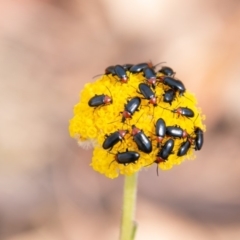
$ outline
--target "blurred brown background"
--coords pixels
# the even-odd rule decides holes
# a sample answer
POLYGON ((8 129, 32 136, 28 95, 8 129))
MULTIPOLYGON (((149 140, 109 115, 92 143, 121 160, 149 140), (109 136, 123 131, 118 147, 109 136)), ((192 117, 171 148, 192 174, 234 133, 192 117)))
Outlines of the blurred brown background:
POLYGON ((100 239, 107 240, 118 239, 121 211, 123 178, 110 180, 92 170, 89 166, 91 152, 80 149, 68 133, 68 121, 73 115, 72 111, 79 98, 79 93, 85 83, 92 80, 93 76, 103 72, 106 67, 113 64, 136 63, 151 60, 155 63, 164 61, 176 71, 177 75, 191 91, 196 93, 199 103, 207 117, 207 130, 204 147, 197 155, 197 160, 187 161, 167 172, 161 172, 157 178, 155 166, 141 173, 139 177, 138 203, 136 215, 139 226, 137 240, 150 239, 201 239, 221 240, 226 239, 240 239, 240 128, 239 124, 240 114, 239 98, 240 82, 240 2, 236 0, 216 1, 187 0, 179 1, 156 0, 114 1, 107 0, 91 1, 74 0, 70 1, 58 0, 0 1, 0 181, 0 240, 85 240, 100 239))

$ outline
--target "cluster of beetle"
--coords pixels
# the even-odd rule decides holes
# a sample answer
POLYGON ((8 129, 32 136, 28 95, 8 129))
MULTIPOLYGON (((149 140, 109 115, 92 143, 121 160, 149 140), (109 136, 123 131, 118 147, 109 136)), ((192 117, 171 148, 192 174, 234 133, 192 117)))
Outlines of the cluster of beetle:
MULTIPOLYGON (((146 81, 138 84, 139 91, 136 92, 143 96, 141 97, 136 96, 127 101, 123 108, 122 115, 122 123, 131 118, 141 105, 141 99, 147 99, 154 107, 157 106, 157 98, 154 92, 154 90, 160 82, 169 88, 163 93, 163 101, 171 105, 176 96, 177 92, 179 97, 183 96, 186 90, 184 85, 181 81, 174 78, 175 74, 172 68, 166 66, 162 67, 159 71, 155 72, 155 67, 151 63, 141 63, 136 65, 130 64, 110 66, 105 69, 105 75, 112 75, 115 79, 121 83, 127 83, 129 78, 127 72, 131 74, 137 74, 141 73, 146 81)), ((158 163, 167 161, 170 154, 173 154, 174 142, 174 138, 179 138, 184 140, 180 145, 176 155, 179 157, 186 155, 191 147, 198 151, 202 148, 204 139, 203 136, 203 130, 198 127, 194 128, 194 138, 179 126, 167 126, 163 118, 159 118, 155 124, 155 133, 157 144, 159 150, 154 161, 152 162, 158 163), (170 137, 168 140, 163 143, 164 137, 170 137)), ((152 153, 152 143, 145 133, 134 125, 131 125, 132 130, 131 134, 139 150, 145 153, 152 153)), ((102 145, 103 149, 107 150, 110 152, 115 145, 124 139, 125 135, 130 132, 127 130, 119 130, 105 136, 105 140, 102 145)), ((140 158, 140 154, 135 151, 129 151, 127 148, 126 151, 115 154, 115 159, 113 160, 120 164, 126 165, 130 163, 135 163, 140 158)), ((112 96, 102 94, 100 95, 95 95, 89 100, 88 105, 93 108, 103 107, 104 106, 112 103, 112 96)), ((189 107, 178 107, 170 111, 180 116, 183 116, 190 119, 194 117, 194 113, 189 107)))

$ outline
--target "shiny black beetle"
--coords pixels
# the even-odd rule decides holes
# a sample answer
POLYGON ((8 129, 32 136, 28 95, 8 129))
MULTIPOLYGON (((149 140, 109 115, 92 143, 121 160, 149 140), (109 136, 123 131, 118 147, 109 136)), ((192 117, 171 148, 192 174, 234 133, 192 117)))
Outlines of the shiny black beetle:
POLYGON ((116 154, 115 155, 115 159, 110 163, 109 168, 111 164, 115 161, 119 164, 127 165, 131 163, 137 163, 135 162, 139 159, 140 155, 138 152, 134 151, 128 151, 128 150, 127 148, 126 152, 119 152, 116 154))
POLYGON ((103 94, 99 95, 96 95, 93 97, 88 101, 88 105, 91 107, 96 107, 94 108, 101 106, 108 105, 106 104, 111 104, 113 101, 111 97, 107 95, 103 94))
POLYGON ((146 79, 146 82, 155 89, 157 80, 156 78, 156 74, 154 70, 152 69, 154 68, 151 68, 147 67, 143 69, 143 75, 146 79))
POLYGON ((190 118, 193 118, 195 114, 194 114, 193 110, 187 107, 179 107, 171 111, 174 113, 177 113, 179 118, 180 115, 183 116, 190 118))
POLYGON ((143 131, 139 129, 134 125, 132 125, 132 134, 133 138, 137 145, 139 150, 146 153, 151 153, 152 151, 152 144, 148 137, 145 135, 143 131))
POLYGON ((127 83, 128 81, 128 77, 125 70, 123 66, 119 65, 116 65, 114 68, 115 74, 120 80, 121 83, 127 83))
POLYGON ((176 138, 187 138, 189 136, 187 132, 180 127, 176 126, 167 126, 166 131, 166 135, 176 138))
POLYGON ((149 101, 149 103, 154 104, 152 105, 157 106, 157 99, 154 93, 150 87, 149 85, 148 87, 148 85, 144 83, 140 83, 138 87, 139 87, 140 92, 139 93, 143 95, 145 99, 148 99, 149 101))
POLYGON ((201 150, 202 146, 203 146, 204 140, 203 132, 200 128, 196 128, 194 132, 196 134, 195 141, 195 150, 201 150))
POLYGON ((173 152, 172 151, 174 147, 174 140, 170 138, 171 139, 169 139, 165 142, 163 146, 160 150, 157 155, 157 157, 155 161, 155 163, 165 162, 168 158, 173 152))
POLYGON ((163 95, 163 101, 169 103, 171 105, 173 100, 175 99, 176 95, 176 91, 172 90, 174 89, 168 89, 170 90, 166 90, 163 95))
POLYGON ((160 105, 160 107, 164 109, 173 112, 171 113, 175 113, 179 116, 177 117, 183 116, 189 118, 193 118, 195 115, 193 110, 187 107, 178 107, 172 110, 167 108, 161 107, 160 105))
POLYGON ((146 63, 140 63, 136 65, 134 65, 128 70, 132 73, 139 73, 143 71, 143 69, 147 67, 152 68, 154 67, 152 63, 153 62, 150 62, 146 63))
POLYGON ((182 156, 186 155, 189 150, 191 147, 193 143, 192 139, 190 138, 189 137, 186 141, 182 142, 179 149, 178 148, 177 156, 181 157, 182 156))
POLYGON ((141 98, 137 97, 135 97, 133 98, 125 104, 124 109, 124 111, 122 113, 122 122, 125 122, 126 118, 132 118, 132 116, 137 110, 138 112, 138 109, 141 103, 141 98))
POLYGON ((115 75, 116 73, 115 74, 114 66, 108 66, 105 70, 105 75, 109 75, 110 74, 115 75))
POLYGON ((166 134, 166 124, 164 120, 165 119, 159 118, 156 123, 155 129, 155 133, 157 138, 156 141, 157 139, 157 147, 159 147, 163 140, 166 134))
MULTIPOLYGON (((173 153, 172 151, 174 147, 174 140, 172 139, 168 139, 158 153, 154 162, 158 164, 162 162, 163 162, 167 161, 169 156, 173 153)), ((157 176, 158 174, 158 166, 157 168, 157 176)))
POLYGON ((125 71, 129 71, 130 69, 133 65, 134 64, 125 64, 121 66, 123 67, 125 71))
POLYGON ((106 138, 102 145, 103 148, 105 149, 109 149, 110 152, 111 150, 114 146, 115 145, 120 141, 122 141, 124 137, 129 131, 127 130, 119 130, 115 132, 110 134, 111 135, 106 135, 106 138))
POLYGON ((161 76, 157 78, 163 83, 163 84, 168 86, 172 89, 179 92, 180 97, 181 96, 185 93, 186 89, 183 83, 179 80, 177 80, 171 77, 165 76, 161 76))
POLYGON ((162 75, 167 76, 174 77, 176 73, 173 71, 173 69, 167 66, 162 66, 162 68, 157 72, 164 74, 162 75))

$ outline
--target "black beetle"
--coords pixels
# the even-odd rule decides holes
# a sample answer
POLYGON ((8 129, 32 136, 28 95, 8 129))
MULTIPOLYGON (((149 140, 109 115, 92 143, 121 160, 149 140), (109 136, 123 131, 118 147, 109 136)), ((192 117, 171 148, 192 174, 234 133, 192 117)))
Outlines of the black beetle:
POLYGON ((159 147, 165 136, 166 132, 166 125, 164 119, 160 118, 159 118, 156 123, 155 132, 155 133, 157 137, 157 147, 159 147))
POLYGON ((125 64, 121 66, 123 67, 125 71, 129 71, 130 69, 133 65, 134 64, 125 64))
POLYGON ((121 83, 127 83, 128 79, 128 77, 124 68, 120 65, 116 65, 114 68, 115 73, 117 76, 118 77, 119 77, 121 83))
POLYGON ((114 68, 114 66, 110 66, 106 68, 105 71, 105 75, 110 75, 108 74, 116 75, 114 68))
POLYGON ((177 156, 181 157, 182 156, 186 155, 192 144, 192 140, 193 139, 189 138, 184 142, 182 142, 179 149, 177 153, 177 156))
POLYGON ((179 107, 171 111, 174 113, 177 113, 179 118, 180 115, 183 116, 190 118, 194 117, 194 113, 192 109, 185 107, 179 107))
POLYGON ((138 107, 140 106, 141 102, 141 98, 137 97, 135 97, 133 98, 124 105, 124 111, 122 113, 122 122, 125 122, 126 118, 131 118, 132 116, 135 112, 136 111, 138 111, 138 107))
POLYGON ((102 94, 100 95, 96 95, 93 97, 88 101, 88 105, 91 107, 96 107, 94 108, 101 106, 109 104, 113 102, 112 98, 107 95, 102 94))
POLYGON ((147 67, 143 69, 143 75, 146 79, 148 84, 152 86, 154 89, 156 86, 156 74, 154 70, 152 69, 154 68, 151 68, 147 67))
POLYGON ((177 138, 185 138, 189 136, 187 132, 180 127, 174 126, 167 126, 166 131, 166 135, 177 138))
POLYGON ((188 118, 193 118, 195 115, 192 109, 191 109, 187 107, 178 107, 172 110, 159 106, 164 109, 172 112, 177 114, 179 118, 179 116, 184 116, 188 118))
POLYGON ((168 89, 170 90, 165 91, 163 95, 163 101, 169 103, 171 105, 173 100, 174 100, 176 96, 176 92, 172 89, 168 89))
POLYGON ((170 154, 172 154, 172 151, 174 147, 174 140, 170 138, 171 139, 168 139, 160 150, 157 155, 157 157, 155 161, 155 163, 165 162, 166 161, 170 154))
POLYGON ((140 150, 146 153, 151 153, 152 151, 152 144, 150 140, 148 138, 144 133, 143 131, 139 129, 134 125, 132 125, 132 134, 133 138, 137 145, 139 150, 140 150))
POLYGON ((110 134, 109 136, 107 135, 106 134, 106 138, 102 145, 102 146, 104 149, 108 149, 110 148, 109 152, 110 150, 111 152, 111 150, 115 144, 116 144, 120 141, 122 141, 124 137, 129 131, 127 130, 119 130, 115 132, 110 134))
POLYGON ((162 68, 157 72, 164 74, 164 76, 170 76, 171 77, 175 75, 176 74, 173 70, 173 69, 167 66, 162 66, 162 68))
POLYGON ((94 96, 88 101, 88 105, 95 108, 99 107, 113 103, 112 95, 110 89, 106 86, 105 86, 108 90, 111 95, 111 97, 107 95, 103 94, 99 95, 95 94, 95 96, 94 96))
POLYGON ((109 168, 111 164, 115 161, 119 164, 128 165, 130 163, 134 163, 139 159, 140 155, 138 152, 134 151, 128 151, 128 150, 127 148, 126 152, 119 152, 115 155, 115 159, 110 163, 109 168))
POLYGON ((201 150, 202 146, 203 146, 204 140, 203 132, 200 128, 196 128, 194 132, 196 134, 195 141, 195 150, 201 150))
MULTIPOLYGON (((172 151, 174 147, 174 140, 172 139, 168 139, 158 153, 156 157, 156 160, 154 162, 158 164, 162 162, 168 161, 167 160, 169 156, 169 155, 173 153, 172 151)), ((158 166, 157 168, 157 176, 158 174, 158 166)))
POLYGON ((145 99, 148 99, 149 101, 149 103, 154 104, 152 105, 157 106, 157 100, 155 95, 151 88, 146 84, 144 83, 140 83, 138 87, 139 87, 140 92, 139 93, 143 95, 145 99))
POLYGON ((158 78, 162 83, 163 81, 163 84, 168 86, 174 90, 179 91, 179 94, 180 96, 184 94, 186 90, 186 89, 183 83, 179 80, 177 80, 171 77, 165 76, 161 77, 158 77, 158 78))
POLYGON ((131 67, 129 70, 131 73, 139 73, 143 71, 143 69, 147 67, 152 68, 154 67, 152 63, 153 62, 149 62, 147 63, 140 63, 131 67))

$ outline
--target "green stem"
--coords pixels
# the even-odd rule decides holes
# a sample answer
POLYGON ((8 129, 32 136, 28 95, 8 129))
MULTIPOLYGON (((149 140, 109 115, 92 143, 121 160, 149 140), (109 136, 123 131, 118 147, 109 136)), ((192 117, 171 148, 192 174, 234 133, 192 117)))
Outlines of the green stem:
POLYGON ((137 186, 137 173, 133 174, 135 175, 129 176, 125 176, 124 190, 123 205, 122 220, 121 227, 120 240, 134 240, 135 235, 137 227, 135 221, 134 223, 135 207, 136 200, 137 186))

